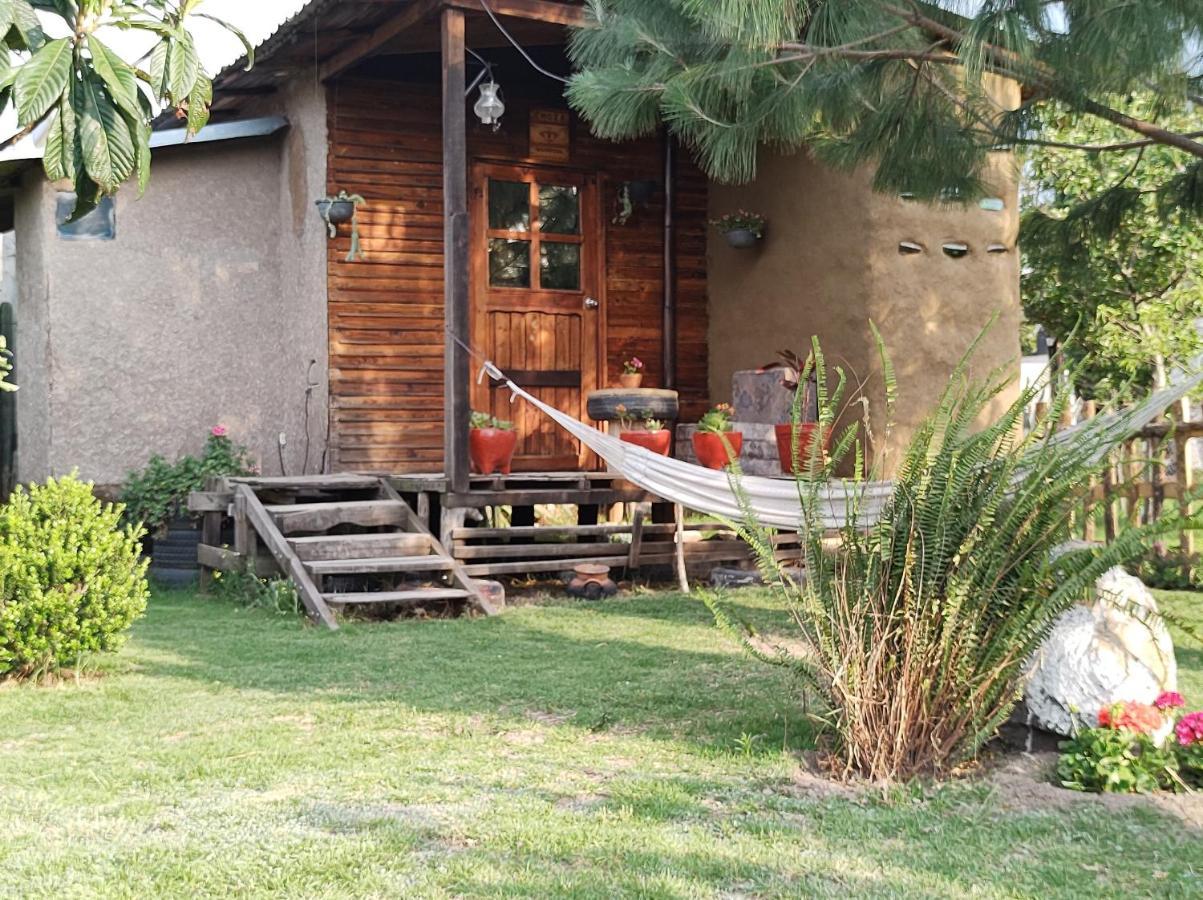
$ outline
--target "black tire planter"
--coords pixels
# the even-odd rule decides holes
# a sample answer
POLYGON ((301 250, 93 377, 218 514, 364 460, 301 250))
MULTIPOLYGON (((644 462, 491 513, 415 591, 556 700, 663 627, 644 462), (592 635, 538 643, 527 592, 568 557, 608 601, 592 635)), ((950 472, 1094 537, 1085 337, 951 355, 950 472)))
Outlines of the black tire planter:
POLYGON ((599 421, 616 421, 619 417, 617 407, 625 406, 625 415, 641 419, 649 417, 663 421, 675 421, 679 414, 679 400, 677 391, 655 388, 611 388, 591 392, 587 398, 587 413, 593 419, 599 421))
POLYGON ((152 540, 150 574, 158 582, 172 586, 183 586, 195 582, 199 576, 198 549, 200 542, 200 532, 195 523, 187 519, 170 522, 166 535, 152 540))

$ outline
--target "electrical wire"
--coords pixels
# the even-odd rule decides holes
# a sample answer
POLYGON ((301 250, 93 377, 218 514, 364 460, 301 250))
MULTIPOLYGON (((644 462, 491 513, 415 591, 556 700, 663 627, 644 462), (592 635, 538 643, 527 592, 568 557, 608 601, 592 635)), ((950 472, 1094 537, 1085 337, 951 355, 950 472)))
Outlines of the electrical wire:
POLYGON ((547 77, 564 84, 569 84, 569 79, 551 72, 539 65, 511 34, 504 26, 491 8, 487 0, 480 0, 480 4, 498 30, 535 70, 547 77))

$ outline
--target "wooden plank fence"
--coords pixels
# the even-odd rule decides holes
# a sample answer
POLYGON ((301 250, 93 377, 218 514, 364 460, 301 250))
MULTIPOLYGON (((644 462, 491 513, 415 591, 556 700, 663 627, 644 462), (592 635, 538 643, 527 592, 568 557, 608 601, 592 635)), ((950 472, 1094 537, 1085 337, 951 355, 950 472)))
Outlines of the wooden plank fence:
MULTIPOLYGON (((1091 484, 1085 495, 1081 512, 1075 516, 1076 533, 1088 541, 1113 540, 1124 528, 1157 522, 1171 510, 1178 511, 1183 503, 1192 508, 1196 475, 1192 466, 1190 440, 1203 438, 1203 422, 1188 420, 1181 409, 1174 409, 1169 419, 1150 424, 1112 453, 1099 478, 1091 484)), ((1190 557, 1197 553, 1198 539, 1195 531, 1183 528, 1178 535, 1179 550, 1190 557)), ((1098 412, 1095 401, 1084 401, 1081 419, 1092 419, 1098 412)), ((1038 404, 1038 417, 1046 412, 1045 404, 1038 404)), ((1068 426, 1071 421, 1061 421, 1060 426, 1068 426)))

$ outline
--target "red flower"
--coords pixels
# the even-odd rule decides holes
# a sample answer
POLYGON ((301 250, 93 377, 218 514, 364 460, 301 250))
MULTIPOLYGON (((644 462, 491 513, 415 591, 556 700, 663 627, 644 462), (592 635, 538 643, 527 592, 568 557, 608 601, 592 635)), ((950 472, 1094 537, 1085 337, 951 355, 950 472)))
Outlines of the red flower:
POLYGON ((1185 700, 1181 694, 1173 691, 1167 691, 1158 696, 1154 702, 1154 706, 1159 710, 1163 710, 1174 708, 1179 708, 1185 706, 1185 700))
POLYGON ((1100 710, 1098 718, 1099 726, 1117 729, 1126 729, 1146 734, 1154 732, 1164 724, 1164 719, 1159 711, 1153 705, 1131 702, 1121 702, 1100 710))
POLYGON ((211 435, 218 438, 227 436, 229 430, 223 425, 216 425, 211 430, 211 435))
POLYGON ((1203 711, 1197 711, 1184 716, 1177 724, 1175 730, 1180 745, 1187 746, 1194 744, 1203 744, 1203 711))

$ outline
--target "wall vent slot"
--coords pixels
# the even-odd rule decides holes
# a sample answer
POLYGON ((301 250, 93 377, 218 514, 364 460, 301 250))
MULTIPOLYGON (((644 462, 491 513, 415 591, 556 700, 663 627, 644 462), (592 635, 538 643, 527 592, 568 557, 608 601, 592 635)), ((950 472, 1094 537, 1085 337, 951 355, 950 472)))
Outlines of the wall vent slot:
POLYGON ((961 242, 947 242, 942 245, 942 250, 944 254, 952 258, 959 259, 969 254, 969 246, 961 242))
POLYGON ((924 253, 925 249, 923 245, 919 243, 911 241, 901 241, 898 246, 898 251, 900 255, 915 255, 924 253))

